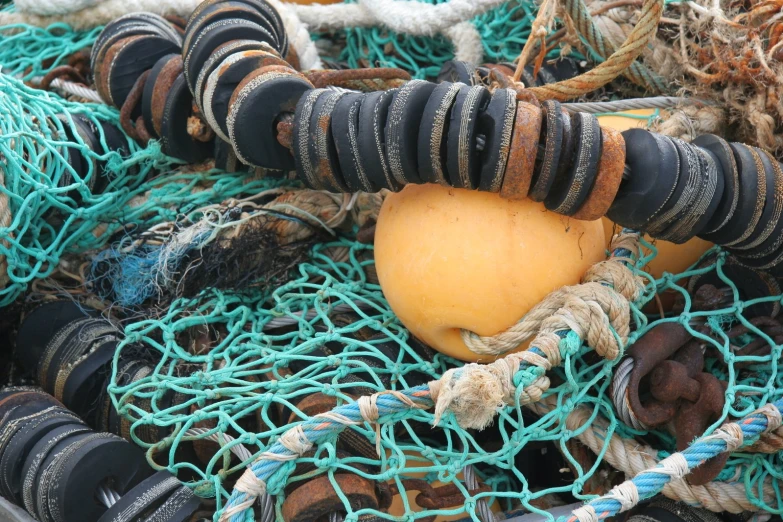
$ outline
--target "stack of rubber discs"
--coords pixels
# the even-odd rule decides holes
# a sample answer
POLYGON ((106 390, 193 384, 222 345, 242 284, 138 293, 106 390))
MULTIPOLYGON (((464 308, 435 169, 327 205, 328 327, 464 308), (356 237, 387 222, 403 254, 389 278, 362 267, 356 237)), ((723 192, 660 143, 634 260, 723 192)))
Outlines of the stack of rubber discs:
MULTIPOLYGON (((84 196, 90 194, 95 195, 103 193, 111 181, 111 175, 107 166, 107 161, 85 154, 77 144, 82 143, 97 156, 105 156, 110 152, 116 152, 126 158, 129 154, 129 144, 128 139, 120 129, 110 123, 102 121, 95 122, 81 114, 58 114, 59 125, 63 130, 64 136, 61 136, 61 141, 74 144, 67 147, 66 159, 73 170, 83 183, 84 190, 75 189, 67 193, 77 204, 81 203, 84 196)), ((66 187, 74 184, 74 178, 70 171, 66 169, 58 181, 59 186, 66 187)), ((138 171, 138 166, 131 166, 128 173, 132 175, 138 171)), ((58 125, 50 121, 49 125, 53 132, 57 131, 58 125)))
POLYGON ((66 409, 55 399, 41 390, 29 388, 7 388, 0 391, 0 418, 4 419, 0 427, 0 492, 7 499, 21 506, 39 522, 97 522, 106 511, 107 506, 98 499, 101 487, 107 487, 121 496, 152 473, 141 451, 130 443, 112 434, 93 432, 74 414, 66 409))
POLYGON ((105 389, 110 372, 110 365, 120 338, 118 328, 93 310, 86 310, 73 301, 53 301, 39 306, 26 316, 20 327, 16 342, 16 354, 24 369, 34 376, 38 384, 77 414, 91 426, 96 426, 97 405, 95 399, 101 391, 105 389))
MULTIPOLYGON (((437 83, 447 82, 474 85, 479 83, 486 84, 490 82, 490 72, 494 70, 508 77, 513 77, 517 66, 512 63, 501 62, 496 64, 486 63, 477 66, 468 62, 452 60, 444 63, 437 76, 437 83)), ((575 77, 583 72, 583 67, 575 60, 568 58, 564 58, 544 63, 536 74, 532 65, 525 66, 520 77, 525 86, 532 87, 554 83, 575 77)))
POLYGON ((167 471, 160 471, 141 481, 114 502, 98 520, 98 522, 190 522, 201 505, 201 501, 190 488, 183 486, 179 480, 167 471))
POLYGON ((756 269, 770 269, 780 264, 783 256, 783 167, 768 151, 738 143, 729 143, 716 135, 703 135, 688 143, 638 129, 624 131, 630 175, 623 182, 608 215, 613 220, 620 225, 645 231, 654 237, 680 243, 696 236, 723 246, 744 266, 756 269))
POLYGON ((95 86, 102 99, 108 104, 121 108, 137 80, 163 56, 173 53, 179 53, 182 45, 182 38, 174 26, 165 19, 152 13, 139 12, 125 15, 108 24, 99 35, 91 51, 91 67, 95 86))

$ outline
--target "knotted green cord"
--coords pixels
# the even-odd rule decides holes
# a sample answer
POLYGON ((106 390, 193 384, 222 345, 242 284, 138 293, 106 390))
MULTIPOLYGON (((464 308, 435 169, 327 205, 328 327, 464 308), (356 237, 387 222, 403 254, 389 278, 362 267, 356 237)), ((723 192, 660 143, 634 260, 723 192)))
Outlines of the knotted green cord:
MULTIPOLYGON (((337 243, 315 247, 311 261, 300 266, 297 278, 270 293, 229 294, 211 290, 197 299, 176 301, 165 316, 128 325, 128 338, 118 351, 117 360, 134 353, 131 344, 143 341, 159 359, 152 375, 134 384, 112 388, 112 395, 123 414, 134 420, 134 439, 148 449, 148 456, 173 472, 191 471, 200 478, 191 484, 203 495, 217 494, 220 508, 227 497, 226 477, 238 476, 252 460, 240 463, 224 461, 233 444, 244 444, 255 457, 290 427, 274 423, 275 405, 292 406, 300 397, 319 392, 351 402, 345 390, 357 384, 344 380, 347 374, 365 380, 367 390, 408 389, 419 382, 411 379, 418 371, 433 379, 460 363, 438 354, 432 362, 423 359, 409 342, 409 335, 395 318, 377 287, 366 280, 368 246, 345 239, 337 243), (190 426, 206 421, 215 433, 229 433, 237 439, 219 449, 208 465, 189 464, 177 457, 177 449, 192 444, 183 435, 190 426), (173 435, 157 448, 141 442, 135 434, 148 424, 173 427, 173 435), (187 349, 187 333, 208 324, 216 340, 197 355, 187 349), (382 334, 380 341, 393 342, 400 350, 394 357, 375 348, 379 340, 361 341, 355 333, 363 327, 382 334), (329 311, 344 304, 353 308, 359 319, 349 326, 336 326, 329 318, 329 311), (178 390, 186 399, 182 405, 164 409, 157 407, 166 390, 178 390), (323 253, 336 246, 350 249, 347 262, 334 262, 323 253), (310 363, 293 376, 285 377, 280 370, 302 360, 310 363), (132 397, 153 399, 152 408, 142 409, 131 404, 132 397), (263 423, 256 432, 247 431, 248 422, 258 414, 263 423), (266 328, 281 318, 288 318, 292 325, 282 329, 266 328), (327 356, 313 352, 328 342, 336 354, 327 356), (300 316, 308 311, 315 312, 308 320, 300 316)), ((443 510, 425 510, 406 502, 403 513, 411 521, 435 514, 475 514, 475 500, 496 498, 504 509, 520 508, 537 511, 531 503, 550 493, 570 494, 579 499, 591 499, 584 485, 597 477, 608 441, 594 463, 584 461, 565 443, 591 427, 589 422, 573 433, 565 428, 565 418, 577 407, 586 407, 607 421, 607 440, 613 433, 627 440, 645 434, 619 423, 611 401, 610 382, 616 362, 596 358, 593 351, 567 336, 563 366, 550 372, 554 383, 545 396, 555 399, 559 406, 535 420, 517 404, 502 411, 488 433, 463 431, 449 415, 433 432, 431 412, 418 410, 381 426, 381 457, 337 456, 333 440, 318 447, 315 454, 296 461, 313 463, 337 485, 333 475, 338 469, 397 486, 404 492, 403 479, 421 473, 428 479, 456 483, 461 491, 467 492, 457 476, 464 465, 473 464, 495 492, 473 495, 465 505, 443 510), (524 458, 526 446, 552 440, 577 471, 573 482, 533 492, 515 457, 524 458), (481 446, 490 438, 501 440, 501 447, 489 449, 481 446)), ((730 382, 724 416, 738 417, 783 396, 783 381, 774 363, 783 348, 776 345, 767 356, 734 356, 728 342, 709 341, 729 362, 724 364, 709 355, 707 366, 730 382), (754 361, 750 369, 736 370, 736 363, 754 361)), ((783 509, 780 494, 762 496, 758 489, 765 481, 774 485, 783 477, 777 455, 737 454, 731 458, 718 480, 745 482, 751 504, 773 510, 783 509)), ((638 273, 650 281, 642 298, 632 306, 636 339, 657 323, 642 315, 641 308, 654 297, 655 289, 682 292, 687 276, 723 269, 723 253, 712 265, 655 280, 637 268, 638 273)), ((688 296, 681 321, 703 316, 718 328, 746 322, 738 310, 755 303, 781 300, 779 295, 743 303, 736 296, 729 308, 709 313, 691 311, 688 296)), ((284 485, 307 479, 299 475, 286 478, 295 464, 289 463, 267 483, 271 494, 280 494, 284 485)), ((673 436, 657 429, 647 435, 663 458, 675 450, 673 436)), ((376 433, 370 424, 351 428, 374 445, 376 433)), ((375 511, 346 509, 350 521, 375 511)), ((654 254, 636 262, 643 267, 654 254)), ((756 328, 751 339, 765 336, 756 328)), ((282 495, 277 496, 278 509, 283 503, 282 495)), ((729 289, 734 284, 722 277, 729 289)))

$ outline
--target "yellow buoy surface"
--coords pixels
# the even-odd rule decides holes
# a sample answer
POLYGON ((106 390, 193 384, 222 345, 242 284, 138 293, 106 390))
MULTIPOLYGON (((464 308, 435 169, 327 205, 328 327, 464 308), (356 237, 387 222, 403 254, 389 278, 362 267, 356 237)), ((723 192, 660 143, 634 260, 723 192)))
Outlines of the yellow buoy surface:
POLYGON ((482 335, 493 335, 513 325, 549 293, 565 285, 576 284, 590 266, 604 258, 606 241, 601 221, 587 222, 573 220, 545 210, 543 205, 529 200, 509 201, 495 194, 430 185, 407 185, 400 193, 389 195, 381 209, 375 234, 375 253, 377 273, 384 293, 393 311, 414 335, 437 350, 459 359, 489 361, 495 357, 480 357, 465 346, 460 337, 460 329, 468 329, 482 335))

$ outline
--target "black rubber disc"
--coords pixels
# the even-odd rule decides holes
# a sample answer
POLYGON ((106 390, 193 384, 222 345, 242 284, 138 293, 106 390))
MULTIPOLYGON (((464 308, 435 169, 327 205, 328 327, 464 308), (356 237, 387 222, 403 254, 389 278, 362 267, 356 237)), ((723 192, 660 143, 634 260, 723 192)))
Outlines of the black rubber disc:
POLYGON ((540 141, 530 191, 528 196, 535 201, 543 201, 549 193, 559 170, 561 156, 569 156, 565 160, 570 159, 571 155, 565 155, 562 150, 564 143, 564 129, 567 124, 570 131, 570 118, 562 110, 560 103, 554 100, 547 100, 542 103, 543 114, 540 141))
POLYGON ((377 188, 372 185, 367 176, 359 155, 358 140, 359 111, 364 96, 359 93, 349 93, 342 97, 334 107, 331 120, 332 134, 337 152, 340 168, 345 182, 350 192, 364 191, 369 193, 376 192, 377 188))
POLYGON ((483 136, 483 146, 480 151, 480 173, 479 190, 491 192, 499 192, 502 184, 509 155, 517 104, 516 97, 516 92, 510 89, 496 89, 485 111, 479 114, 478 130, 479 136, 483 136))
POLYGON ((110 365, 116 351, 117 341, 109 341, 101 344, 75 366, 69 373, 64 385, 62 395, 62 402, 92 426, 94 425, 97 406, 96 399, 103 388, 108 385, 107 380, 110 375, 110 365))
POLYGON ((92 310, 86 310, 73 301, 55 301, 43 304, 36 308, 24 318, 16 338, 16 355, 27 371, 36 374, 39 362, 49 341, 57 331, 71 322, 89 315, 95 316, 96 312, 92 310))
POLYGON ((232 40, 253 40, 265 42, 273 46, 275 41, 274 36, 261 26, 255 23, 235 18, 229 18, 210 24, 199 31, 186 55, 184 62, 184 71, 190 91, 195 93, 195 83, 199 73, 209 57, 220 46, 232 40))
POLYGON ((388 111, 385 132, 386 155, 392 175, 400 185, 412 183, 424 183, 419 176, 417 162, 418 158, 417 151, 418 136, 421 116, 429 98, 435 88, 435 84, 427 81, 419 80, 412 80, 396 91, 388 111))
POLYGON ((61 426, 81 422, 75 415, 64 408, 59 406, 50 406, 42 409, 40 405, 36 404, 38 411, 28 416, 9 439, 8 443, 5 447, 0 458, 0 481, 2 485, 3 493, 6 498, 12 499, 17 503, 21 503, 22 472, 23 464, 35 445, 48 433, 61 426))
POLYGON ((184 486, 182 486, 153 513, 146 518, 143 522, 188 522, 190 518, 201 506, 201 499, 194 494, 192 490, 184 486))
POLYGON ((629 129, 622 133, 626 146, 626 163, 630 171, 629 177, 623 180, 607 215, 612 221, 624 227, 639 230, 645 229, 652 218, 656 216, 671 197, 677 185, 679 174, 679 156, 673 143, 662 136, 642 129, 629 129))
POLYGON ((451 113, 447 141, 447 162, 448 178, 454 188, 461 188, 474 189, 478 187, 481 167, 480 160, 481 155, 478 149, 478 119, 481 112, 485 110, 490 101, 491 96, 487 88, 481 85, 477 85, 469 88, 465 87, 458 93, 451 113))
POLYGON ((723 189, 721 198, 715 213, 698 237, 710 240, 710 235, 722 229, 732 217, 737 208, 739 193, 739 178, 737 166, 731 149, 728 142, 715 135, 709 134, 697 137, 691 144, 701 147, 710 152, 717 161, 718 171, 723 177, 723 189))
POLYGON ((95 501, 95 493, 101 483, 111 483, 114 490, 122 495, 152 473, 141 450, 133 445, 113 435, 104 433, 75 442, 65 451, 65 455, 54 463, 50 476, 54 479, 48 486, 48 507, 54 522, 69 522, 75 520, 97 520, 106 510, 105 506, 95 501))
POLYGON ((453 83, 460 83, 468 85, 476 85, 478 78, 475 66, 467 62, 454 60, 451 60, 444 63, 437 76, 436 83, 448 82, 453 83))
POLYGON ((187 122, 192 110, 192 95, 188 89, 184 75, 180 75, 174 82, 167 96, 161 126, 161 137, 162 149, 164 153, 190 163, 198 163, 210 157, 214 142, 202 142, 193 139, 187 132, 187 122))
POLYGON ((236 88, 245 77, 255 70, 267 65, 286 65, 285 61, 265 51, 257 51, 253 50, 235 53, 227 57, 212 74, 209 78, 202 94, 203 108, 203 113, 210 126, 214 129, 218 136, 226 141, 230 141, 226 121, 230 109, 229 102, 236 88))
POLYGON ((417 145, 418 163, 417 161, 419 175, 423 182, 435 183, 450 187, 450 181, 447 177, 447 167, 446 163, 447 151, 447 139, 451 113, 456 97, 462 86, 460 83, 442 82, 432 92, 422 113, 417 145))
POLYGON ((98 522, 134 522, 143 512, 155 509, 167 499, 175 489, 181 486, 179 480, 166 470, 158 472, 142 481, 123 495, 118 501, 101 516, 98 522))
POLYGON ((155 130, 153 123, 152 98, 155 83, 161 71, 170 60, 175 59, 180 55, 177 54, 168 54, 159 58, 152 68, 143 89, 141 105, 142 105, 142 116, 144 120, 146 131, 154 138, 158 140, 159 136, 155 130))
MULTIPOLYGON (((228 133, 238 158, 244 163, 259 167, 277 170, 290 171, 296 169, 301 173, 290 150, 277 141, 277 125, 283 115, 298 111, 298 104, 313 87, 309 82, 299 75, 271 72, 256 77, 242 87, 230 108, 227 118, 228 133)), ((294 136, 296 136, 298 118, 294 118, 294 136)), ((296 140, 293 147, 296 151, 296 140)))
POLYGON ((112 104, 121 108, 138 78, 146 71, 152 68, 161 57, 169 54, 178 53, 180 49, 177 44, 168 39, 151 35, 138 38, 124 46, 116 55, 114 59, 102 73, 108 75, 108 82, 112 104))
POLYGON ((188 24, 183 41, 183 47, 186 53, 190 51, 196 35, 206 27, 211 24, 226 19, 239 19, 258 24, 269 32, 274 38, 274 46, 275 50, 279 44, 279 40, 276 29, 258 9, 253 8, 246 4, 239 1, 225 0, 220 2, 210 5, 203 10, 192 20, 188 24))
POLYGON ((331 123, 332 113, 335 105, 346 93, 327 90, 320 94, 314 103, 310 120, 308 146, 312 168, 315 175, 323 189, 335 193, 342 193, 349 191, 343 180, 336 149, 332 135, 331 123))
POLYGON ((783 186, 781 186, 781 180, 778 175, 777 161, 759 148, 751 148, 757 153, 761 160, 766 177, 765 184, 765 203, 758 224, 750 237, 741 242, 735 244, 727 249, 739 255, 744 255, 746 251, 756 248, 769 238, 781 220, 781 213, 783 202, 783 186))
POLYGON ((598 172, 598 164, 600 159, 602 143, 602 135, 597 118, 591 114, 583 113, 575 113, 571 118, 576 145, 573 160, 565 176, 556 177, 549 193, 544 201, 546 208, 560 214, 568 216, 574 214, 582 205, 590 192, 598 172))
POLYGON ((752 223, 753 217, 757 212, 757 206, 759 205, 760 193, 765 196, 766 192, 766 174, 762 172, 760 177, 753 154, 749 148, 742 144, 730 143, 731 147, 738 170, 740 185, 737 207, 729 222, 719 231, 709 235, 709 239, 720 245, 727 245, 739 241, 749 230, 754 229, 758 222, 752 223))
POLYGON ((362 163, 365 167, 368 178, 375 187, 388 189, 396 192, 402 188, 392 175, 388 163, 385 146, 385 131, 388 112, 395 90, 374 92, 365 95, 359 113, 359 122, 358 145, 362 163))
POLYGON ((259 42, 250 40, 240 40, 229 42, 220 46, 207 60, 199 72, 193 93, 198 107, 203 110, 202 99, 203 101, 203 91, 208 79, 211 74, 222 62, 229 55, 239 52, 251 50, 262 50, 271 49, 271 46, 263 42, 259 42))

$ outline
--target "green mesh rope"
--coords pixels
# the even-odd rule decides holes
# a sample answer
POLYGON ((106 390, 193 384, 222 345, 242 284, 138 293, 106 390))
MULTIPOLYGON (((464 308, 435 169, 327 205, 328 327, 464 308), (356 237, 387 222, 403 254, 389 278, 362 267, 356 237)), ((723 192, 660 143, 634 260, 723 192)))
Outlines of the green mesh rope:
POLYGON ((118 111, 107 106, 69 102, 54 94, 25 86, 22 82, 4 74, 0 78, 0 166, 4 178, 0 184, 0 266, 7 262, 7 280, 0 280, 0 307, 8 305, 21 295, 33 280, 51 276, 64 253, 77 253, 103 246, 126 226, 150 226, 162 221, 172 221, 178 215, 243 194, 252 194, 277 185, 280 181, 257 179, 249 174, 226 175, 218 171, 177 171, 178 161, 163 155, 156 141, 143 148, 126 138, 130 156, 123 159, 117 151, 99 154, 86 145, 74 127, 73 117, 84 117, 100 129, 101 148, 109 150, 100 121, 118 126, 118 111), (106 164, 107 187, 99 194, 91 194, 89 182, 99 176, 100 163, 106 164), (71 164, 71 155, 80 155, 88 169, 78 173, 71 164))
MULTIPOLYGON (((3 73, 17 77, 27 81, 44 75, 55 67, 67 64, 70 57, 76 52, 88 49, 94 43, 103 27, 97 27, 89 31, 74 31, 68 24, 56 23, 45 28, 41 28, 25 24, 17 24, 0 26, 0 64, 3 73)), ((1 12, 13 12, 15 7, 11 4, 2 8, 1 12)))
MULTIPOLYGON (((303 397, 317 392, 337 398, 338 403, 355 400, 357 380, 366 394, 385 389, 406 389, 461 363, 444 356, 425 357, 393 314, 378 287, 368 277, 374 270, 365 245, 345 239, 335 243, 318 245, 290 282, 269 292, 227 293, 209 289, 198 298, 177 300, 162 317, 129 323, 125 340, 117 352, 110 393, 121 414, 132 421, 131 438, 148 450, 148 460, 185 478, 200 495, 217 497, 218 512, 243 469, 289 427, 275 412, 283 406, 300 418, 305 416, 294 405, 303 397), (118 361, 138 354, 140 342, 155 356, 151 375, 129 385, 117 386, 118 361), (182 458, 194 440, 215 434, 227 434, 208 463, 195 464, 182 458), (138 434, 152 425, 169 427, 173 434, 157 445, 144 443, 138 434), (330 320, 334 311, 351 310, 357 319, 347 326, 330 320), (233 446, 242 445, 253 455, 242 462, 228 458, 233 446), (347 261, 335 262, 326 253, 336 247, 348 249, 347 261), (174 405, 161 406, 169 390, 181 395, 174 405), (206 427, 206 433, 185 435, 192 427, 206 427), (365 328, 379 335, 370 338, 357 334, 365 328), (198 350, 188 340, 201 336, 198 350), (210 332, 210 342, 203 343, 204 331, 210 332), (394 352, 378 347, 393 344, 394 352)), ((663 458, 675 450, 674 438, 662 429, 643 433, 620 422, 611 400, 610 381, 618 361, 603 360, 573 337, 567 337, 565 363, 550 373, 553 384, 545 397, 559 405, 537 418, 516 405, 503 410, 488 433, 462 430, 448 415, 437 430, 432 430, 433 413, 421 410, 403 420, 380 426, 380 455, 341 455, 334 441, 321 445, 313 454, 287 465, 267 483, 276 500, 278 520, 282 520, 283 488, 325 474, 339 493, 338 474, 348 472, 406 491, 406 479, 414 477, 454 484, 469 498, 463 505, 436 510, 420 508, 403 493, 404 507, 392 515, 367 508, 353 512, 343 494, 348 521, 371 513, 385 520, 417 520, 433 515, 462 514, 476 521, 476 503, 480 498, 499 503, 504 510, 520 509, 539 512, 541 504, 552 492, 584 499, 593 498, 594 483, 601 480, 607 442, 594 460, 588 460, 571 442, 598 417, 606 419, 606 433, 628 439, 644 436, 663 458), (521 472, 527 448, 552 441, 577 475, 555 487, 530 490, 536 479, 521 472), (492 491, 469 495, 458 473, 471 463, 492 491), (578 406, 594 412, 589 422, 577 431, 567 430, 564 420, 578 406), (300 473, 301 466, 307 462, 316 466, 300 473)), ((780 302, 780 295, 741 303, 735 285, 722 274, 725 261, 723 252, 706 266, 655 280, 640 269, 656 254, 653 245, 651 255, 637 261, 637 272, 649 281, 642 299, 632 305, 635 340, 661 321, 649 320, 640 310, 660 292, 667 290, 683 293, 686 311, 678 317, 682 322, 701 317, 719 333, 739 323, 748 324, 741 311, 758 302, 780 302), (714 312, 690 312, 690 299, 682 286, 688 277, 714 271, 735 296, 732 305, 714 312)), ((783 396, 783 381, 776 365, 782 346, 773 345, 766 355, 739 356, 727 337, 722 344, 711 338, 706 367, 729 384, 723 416, 712 428, 729 417, 738 417, 783 396)), ((770 481, 777 492, 783 472, 777 455, 734 454, 719 478, 727 483, 744 484, 752 505, 774 512, 783 511, 783 500, 776 492, 771 500, 760 495, 760 484, 770 481)), ((373 425, 349 428, 373 446, 378 442, 373 425)), ((753 327, 744 342, 767 336, 753 327)))

